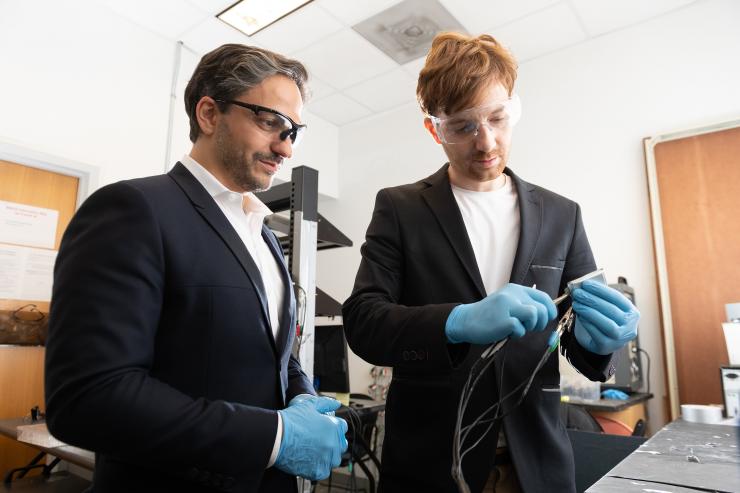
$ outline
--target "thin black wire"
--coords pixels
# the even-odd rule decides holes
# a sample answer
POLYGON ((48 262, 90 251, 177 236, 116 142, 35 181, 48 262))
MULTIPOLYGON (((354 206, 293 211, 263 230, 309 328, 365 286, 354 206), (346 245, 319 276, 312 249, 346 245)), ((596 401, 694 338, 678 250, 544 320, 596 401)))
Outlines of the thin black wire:
POLYGON ((490 345, 482 354, 480 358, 475 362, 469 373, 461 394, 453 439, 453 452, 452 475, 459 488, 462 493, 468 493, 469 489, 463 475, 461 466, 462 458, 460 451, 462 444, 460 438, 462 423, 470 397, 474 389, 481 377, 493 362, 500 349, 508 342, 508 338, 490 345))
POLYGON ((307 301, 307 294, 304 288, 299 284, 294 282, 294 286, 297 290, 296 299, 296 321, 299 331, 299 335, 297 335, 297 352, 296 357, 300 364, 300 352, 303 344, 309 340, 310 334, 306 337, 304 332, 305 328, 306 305, 307 301))
MULTIPOLYGON (((469 493, 470 490, 465 481, 461 466, 463 457, 479 444, 491 430, 498 419, 502 419, 511 413, 514 409, 520 405, 527 393, 537 373, 541 368, 551 352, 549 346, 531 374, 529 379, 520 383, 510 392, 504 396, 500 396, 499 402, 489 408, 476 418, 474 422, 465 427, 465 435, 461 438, 460 427, 461 419, 458 419, 458 424, 455 433, 455 439, 453 443, 453 468, 452 475, 456 482, 461 493, 469 493), (497 411, 494 417, 485 421, 489 425, 476 442, 461 452, 460 451, 470 431, 476 426, 481 425, 484 417, 493 410, 497 411), (521 393, 518 401, 505 413, 499 416, 499 411, 503 406, 503 402, 512 396, 525 384, 527 384, 521 393)), ((495 358, 496 351, 490 356, 490 360, 485 366, 483 371, 488 368, 495 358)))
MULTIPOLYGON (((503 377, 507 352, 508 351, 504 351, 501 356, 503 359, 501 363, 501 367, 499 385, 498 400, 495 405, 490 407, 487 411, 489 411, 492 409, 496 409, 496 415, 498 414, 498 410, 503 407, 503 402, 509 395, 503 396, 499 390, 503 389, 503 377)), ((469 432, 474 427, 471 425, 467 425, 461 430, 464 434, 462 438, 463 443, 469 432)), ((496 419, 495 415, 492 419, 496 419)))
MULTIPOLYGON (((478 419, 482 419, 483 416, 498 406, 503 407, 503 401, 509 398, 520 389, 525 386, 524 390, 520 394, 519 399, 509 410, 499 417, 502 419, 507 416, 518 406, 519 406, 528 392, 534 378, 547 360, 551 352, 548 348, 539 361, 535 368, 530 375, 528 380, 523 381, 502 398, 500 398, 499 402, 479 415, 478 419)), ((495 417, 465 426, 465 429, 489 422, 489 421, 499 419, 495 417)))
POLYGON ((349 462, 351 469, 349 487, 349 491, 353 492, 357 491, 356 475, 353 457, 353 453, 357 444, 357 439, 358 429, 360 434, 362 434, 362 419, 357 412, 357 411, 349 406, 347 406, 349 418, 352 423, 352 443, 348 445, 349 457, 349 462))
MULTIPOLYGON (((469 425, 461 428, 460 442, 464 443, 472 427, 473 426, 469 425)), ((477 377, 476 382, 481 376, 494 361, 497 354, 492 354, 490 357, 490 361, 477 377)), ((499 393, 499 399, 497 403, 493 406, 488 409, 498 409, 498 407, 503 401, 504 397, 499 393)), ((467 410, 467 404, 469 400, 472 395, 473 390, 471 387, 470 393, 467 397, 465 407, 467 410)), ((506 353, 504 350, 503 355, 504 361, 502 364, 505 362, 505 357, 506 353)), ((464 452, 460 458, 461 460, 464 455, 464 452)), ((486 433, 489 431, 487 429, 486 433)), ((502 387, 499 387, 500 390, 502 387)))
MULTIPOLYGON (((468 452, 475 448, 487 435, 495 424, 496 420, 500 419, 499 411, 503 408, 503 403, 507 396, 503 396, 500 391, 503 387, 503 377, 507 352, 505 350, 502 354, 498 399, 497 403, 477 418, 476 421, 481 420, 483 416, 492 409, 496 410, 494 417, 486 421, 490 424, 477 440, 469 447, 461 452, 460 457, 460 468, 462 460, 468 452)), ((474 427, 474 425, 468 425, 462 429, 461 446, 464 444, 467 437, 474 427)), ((483 424, 482 422, 477 424, 483 424)))
POLYGON ((302 345, 306 343, 310 338, 311 334, 308 334, 308 336, 305 336, 303 332, 303 328, 301 325, 301 335, 297 337, 297 353, 296 357, 299 361, 299 363, 301 363, 300 358, 300 352, 302 345))
MULTIPOLYGON (((483 353, 481 357, 472 367, 462 391, 460 402, 458 408, 458 415, 453 440, 453 456, 452 475, 461 493, 469 493, 469 488, 462 472, 462 459, 481 442, 493 427, 496 421, 504 418, 520 405, 530 388, 534 378, 547 360, 552 351, 548 346, 528 379, 522 382, 504 396, 499 391, 499 401, 482 413, 469 425, 462 427, 462 422, 472 392, 481 377, 493 362, 500 349, 506 344, 508 338, 489 346, 483 353), (484 424, 489 425, 475 443, 460 452, 469 434, 475 427, 484 424), (505 400, 514 395, 523 385, 524 389, 520 394, 518 401, 505 413, 499 414, 505 400), (492 410, 496 412, 492 418, 484 419, 492 410), (475 374, 475 378, 471 386, 471 379, 475 374), (485 362, 481 369, 481 360, 485 362)), ((499 389, 503 389, 500 384, 499 389)))
POLYGON ((298 324, 302 327, 305 325, 306 312, 307 294, 304 288, 298 283, 294 283, 294 285, 297 289, 299 291, 296 297, 297 310, 296 316, 298 324), (302 294, 302 300, 300 299, 302 294))
MULTIPOLYGON (((348 443, 349 460, 350 474, 349 484, 345 487, 340 487, 346 491, 355 492, 358 492, 356 481, 352 451, 352 447, 354 447, 357 442, 357 434, 359 429, 362 433, 362 419, 356 410, 355 410, 349 406, 345 406, 347 410, 347 417, 348 429, 352 436, 351 443, 348 443)), ((330 488, 334 488, 333 484, 330 488)))
MULTIPOLYGON (((491 419, 480 422, 484 416, 492 410, 496 409, 498 415, 498 407, 503 408, 503 401, 507 399, 523 386, 525 382, 522 382, 510 392, 503 397, 499 392, 499 400, 497 404, 491 407, 479 416, 475 422, 462 429, 469 430, 478 424, 488 423, 491 419)), ((523 401, 523 399, 530 387, 535 375, 539 371, 546 361, 552 350, 549 346, 533 371, 529 379, 526 383, 526 387, 519 400, 509 411, 500 417, 502 418, 506 416, 523 401)), ((561 319, 556 330, 560 329, 561 324, 565 323, 567 328, 572 324, 573 318, 571 315, 571 309, 569 309, 561 319)), ((503 389, 503 369, 505 359, 502 363, 501 380, 499 383, 499 389, 503 389)), ((498 419, 495 415, 492 420, 498 419)), ((504 352, 504 357, 506 356, 506 352, 504 352)))
MULTIPOLYGON (((651 364, 650 357, 648 352, 638 347, 635 347, 636 351, 639 353, 641 353, 645 354, 647 361, 647 370, 646 381, 647 393, 650 393, 650 370, 651 364)), ((639 354, 638 354, 638 358, 639 358, 639 354)))
MULTIPOLYGON (((550 353, 548 350, 541 358, 537 365, 531 374, 529 379, 522 382, 506 395, 496 404, 482 413, 475 421, 465 428, 469 428, 468 433, 473 427, 487 423, 491 423, 490 427, 496 420, 505 418, 517 407, 522 403, 524 398, 527 394, 535 376, 547 360, 550 353), (498 414, 503 407, 503 401, 514 395, 523 386, 525 386, 524 390, 520 393, 518 401, 507 411, 502 414, 498 414), (493 409, 496 409, 496 414, 493 418, 485 419, 481 419, 493 409)), ((475 444, 464 451, 463 455, 469 451, 482 440, 482 436, 475 444)))

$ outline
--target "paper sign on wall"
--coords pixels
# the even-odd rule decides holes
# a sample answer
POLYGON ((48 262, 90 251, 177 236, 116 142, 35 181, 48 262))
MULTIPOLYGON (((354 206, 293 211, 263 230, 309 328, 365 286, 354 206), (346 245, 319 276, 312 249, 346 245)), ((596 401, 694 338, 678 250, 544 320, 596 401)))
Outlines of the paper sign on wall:
POLYGON ((43 248, 54 248, 59 214, 57 210, 42 208, 24 204, 4 201, 0 201, 0 243, 6 243, 43 248))
POLYGON ((56 251, 43 249, 0 244, 0 299, 9 299, 43 301, 50 301, 53 278, 53 269, 57 253, 56 251))

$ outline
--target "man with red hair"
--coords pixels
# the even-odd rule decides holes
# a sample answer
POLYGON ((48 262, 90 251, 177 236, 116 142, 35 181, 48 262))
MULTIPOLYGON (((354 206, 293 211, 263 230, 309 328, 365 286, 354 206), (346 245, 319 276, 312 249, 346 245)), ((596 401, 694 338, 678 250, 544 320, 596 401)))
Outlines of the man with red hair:
MULTIPOLYGON (((513 57, 490 35, 471 37, 454 33, 438 34, 418 78, 417 93, 428 131, 450 159, 436 173, 415 183, 381 190, 377 196, 353 292, 343 307, 345 332, 352 350, 372 364, 394 367, 388 394, 380 492, 457 492, 451 473, 453 441, 458 404, 468 373, 489 344, 509 338, 493 365, 482 376, 469 403, 463 426, 502 400, 504 419, 496 420, 492 433, 484 434, 485 426, 473 427, 466 443, 478 443, 462 460, 462 472, 471 492, 575 492, 574 466, 571 446, 559 415, 560 396, 557 353, 550 354, 520 404, 504 397, 529 378, 551 342, 557 310, 552 299, 563 292, 568 282, 596 269, 578 204, 519 178, 507 166, 512 130, 520 114, 519 98, 513 91, 517 68, 513 57)), ((635 336, 639 313, 622 294, 593 280, 572 291, 572 300, 560 305, 561 315, 571 304, 576 316, 574 330, 563 334, 560 348, 572 364, 589 379, 604 381, 614 373, 613 353, 635 336)))

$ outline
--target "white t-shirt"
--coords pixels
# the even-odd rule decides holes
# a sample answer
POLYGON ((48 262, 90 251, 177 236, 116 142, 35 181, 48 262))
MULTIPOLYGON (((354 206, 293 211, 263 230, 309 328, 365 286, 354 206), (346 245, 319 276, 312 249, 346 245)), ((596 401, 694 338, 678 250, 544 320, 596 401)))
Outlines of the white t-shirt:
POLYGON ((482 192, 467 190, 451 184, 452 191, 461 213, 475 256, 487 295, 491 294, 509 282, 518 244, 520 232, 520 217, 517 192, 510 177, 505 175, 505 184, 496 190, 482 192))

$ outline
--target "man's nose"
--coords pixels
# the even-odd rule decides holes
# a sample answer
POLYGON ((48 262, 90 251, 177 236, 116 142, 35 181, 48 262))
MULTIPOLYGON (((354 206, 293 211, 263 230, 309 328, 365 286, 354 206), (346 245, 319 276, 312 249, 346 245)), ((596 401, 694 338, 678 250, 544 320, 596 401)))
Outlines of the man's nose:
POLYGON ((285 159, 291 158, 293 149, 292 141, 289 136, 284 139, 280 139, 277 137, 273 142, 271 149, 274 153, 280 156, 285 159))
POLYGON ((481 124, 475 138, 475 142, 476 150, 483 152, 488 152, 497 148, 498 147, 497 136, 497 131, 485 124, 481 124))

